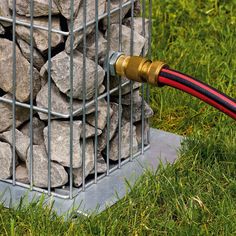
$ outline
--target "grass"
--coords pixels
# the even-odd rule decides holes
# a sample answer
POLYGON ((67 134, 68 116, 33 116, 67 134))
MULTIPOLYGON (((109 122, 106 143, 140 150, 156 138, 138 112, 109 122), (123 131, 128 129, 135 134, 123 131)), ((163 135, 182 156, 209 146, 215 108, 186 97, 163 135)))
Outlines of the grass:
MULTIPOLYGON (((139 179, 128 195, 117 204, 99 215, 94 215, 88 218, 65 221, 54 213, 40 201, 27 206, 22 205, 15 209, 8 210, 0 206, 0 234, 17 235, 236 235, 236 136, 236 126, 234 121, 196 99, 170 88, 157 89, 152 87, 150 99, 155 115, 152 120, 152 126, 183 135, 189 135, 183 146, 180 158, 174 165, 160 166, 156 173, 147 172, 143 177, 139 179)), ((153 40, 152 47, 153 57, 165 60, 172 67, 203 80, 231 96, 236 97, 236 9, 236 1, 231 0, 227 1, 159 0, 153 0, 153 40)))

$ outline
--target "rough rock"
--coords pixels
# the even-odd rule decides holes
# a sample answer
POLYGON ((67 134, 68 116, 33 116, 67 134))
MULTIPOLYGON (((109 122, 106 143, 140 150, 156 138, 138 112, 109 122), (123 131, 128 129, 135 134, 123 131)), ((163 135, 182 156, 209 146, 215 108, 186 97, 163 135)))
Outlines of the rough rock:
MULTIPOLYGON (((93 1, 86 1, 86 21, 87 23, 95 19, 95 2, 93 1)), ((83 13, 84 9, 83 3, 81 3, 77 16, 75 17, 74 24, 74 29, 77 29, 77 27, 81 27, 84 23, 83 13)), ((74 33, 74 36, 73 49, 77 48, 77 47, 82 40, 83 38, 83 30, 79 30, 81 31, 74 33)), ((98 14, 99 16, 103 14, 105 11, 105 4, 106 0, 102 0, 98 1, 98 14)), ((70 51, 70 37, 68 37, 66 43, 66 52, 69 53, 70 51)), ((92 25, 87 27, 86 30, 86 34, 90 34, 94 29, 94 24, 92 25)))
MULTIPOLYGON (((88 124, 86 124, 85 129, 86 129, 85 134, 86 132, 86 138, 90 138, 95 136, 95 127, 92 126, 88 124)), ((97 130, 97 134, 98 136, 102 134, 102 130, 98 129, 97 130)), ((81 125, 81 130, 83 130, 83 125, 81 125)))
POLYGON ((29 184, 28 172, 27 168, 25 164, 21 164, 17 166, 16 169, 16 181, 27 184, 29 184))
MULTIPOLYGON (((70 102, 68 97, 60 92, 53 82, 51 84, 51 111, 54 112, 60 113, 66 115, 70 114, 70 102)), ((47 109, 48 107, 48 84, 45 84, 41 89, 37 95, 36 100, 36 101, 38 107, 47 109)), ((83 102, 78 100, 73 100, 73 111, 75 111, 83 107, 83 102)), ((45 113, 40 112, 38 113, 39 115, 41 120, 47 120, 49 116, 45 113)), ((86 114, 88 114, 94 111, 93 107, 86 109, 86 114)), ((60 117, 53 116, 50 118, 55 119, 59 118, 60 117)), ((74 116, 78 116, 82 114, 82 111, 77 114, 74 116)))
MULTIPOLYGON (((120 10, 117 11, 113 13, 111 13, 110 22, 110 24, 119 24, 120 20, 120 10)), ((119 8, 120 2, 120 0, 111 0, 110 3, 110 10, 112 10, 116 8, 119 8)), ((131 8, 131 4, 128 4, 128 5, 122 8, 122 20, 131 8)), ((107 29, 107 17, 105 17, 102 21, 103 25, 103 29, 107 29)), ((129 1, 127 0, 122 0, 122 4, 126 3, 127 2, 129 1)), ((107 2, 106 3, 106 10, 108 9, 107 2)))
MULTIPOLYGON (((131 29, 128 27, 124 25, 122 25, 122 50, 126 55, 130 55, 131 43, 131 29)), ((134 39, 132 44, 133 46, 133 55, 140 55, 145 44, 147 40, 141 35, 135 31, 133 31, 133 35, 134 35, 133 39, 134 39)), ((110 34, 111 46, 111 50, 115 51, 119 51, 119 24, 112 24, 110 27, 110 34)))
MULTIPOLYGON (((1 50, 0 59, 0 74, 1 72, 0 81, 0 88, 6 92, 12 92, 12 85, 13 72, 11 68, 13 67, 13 57, 12 53, 13 43, 10 41, 6 39, 0 38, 0 52, 1 50)), ((16 45, 16 99, 22 102, 28 101, 30 97, 30 81, 29 77, 30 69, 30 65, 28 61, 23 57, 18 47, 16 45)), ((33 91, 34 95, 40 90, 41 83, 39 77, 39 73, 34 67, 33 74, 34 87, 33 91)))
MULTIPOLYGON (((44 59, 40 52, 37 49, 33 48, 33 66, 39 70, 39 72, 41 68, 45 63, 44 59)), ((17 38, 17 40, 18 44, 23 56, 27 59, 30 64, 30 45, 26 42, 23 40, 19 38, 17 38)))
MULTIPOLYGON (((33 124, 33 144, 38 145, 44 144, 43 143, 44 141, 43 130, 45 127, 45 126, 44 122, 37 118, 38 117, 33 117, 32 126, 33 124)), ((20 129, 21 132, 28 137, 30 137, 30 121, 26 122, 28 123, 23 124, 23 125, 20 129)))
MULTIPOLYGON (((107 165, 101 153, 99 153, 97 159, 97 173, 103 173, 107 171, 107 165)), ((94 167, 93 169, 90 174, 94 174, 94 167)))
POLYGON ((0 142, 0 164, 1 162, 0 169, 0 179, 6 179, 11 177, 12 175, 12 154, 11 147, 8 143, 0 142))
MULTIPOLYGON (((93 140, 86 140, 85 157, 85 177, 87 177, 90 173, 94 167, 94 147, 93 140)), ((81 166, 80 168, 77 168, 73 169, 74 183, 75 186, 77 187, 81 185, 82 183, 83 174, 83 170, 81 166)), ((81 145, 82 147, 82 144, 81 145)))
MULTIPOLYGON (((94 31, 87 36, 86 45, 86 56, 92 60, 95 60, 96 50, 95 39, 95 33, 94 31)), ((97 46, 98 54, 98 60, 102 59, 100 58, 104 59, 105 55, 106 55, 107 41, 103 36, 103 35, 99 30, 98 35, 98 48, 97 46)), ((82 53, 83 53, 83 43, 82 43, 78 46, 78 50, 82 53)))
MULTIPOLYGON (((34 145, 33 148, 33 159, 34 157, 33 166, 33 180, 34 186, 44 188, 48 187, 48 159, 45 147, 44 145, 34 145)), ((61 186, 67 183, 68 181, 68 175, 64 168, 64 167, 57 163, 53 162, 51 162, 51 172, 50 170, 51 176, 51 186, 52 188, 61 186)), ((30 159, 29 157, 30 153, 28 149, 28 156, 26 164, 27 166, 28 171, 29 169, 30 163, 30 159)), ((30 178, 29 174, 29 170, 28 173, 28 177, 30 178)))
MULTIPOLYGON (((131 126, 130 122, 124 123, 121 129, 121 151, 120 149, 121 159, 122 159, 126 158, 130 156, 130 134, 131 126)), ((119 137, 118 132, 111 141, 110 144, 109 157, 110 159, 115 161, 119 159, 119 154, 118 150, 119 146, 119 137)), ((133 154, 135 154, 138 150, 138 145, 136 135, 136 128, 137 127, 133 126, 133 138, 132 136, 133 142, 133 148, 132 146, 133 154)))
MULTIPOLYGON (((45 53, 47 51, 48 47, 48 31, 46 30, 38 29, 34 29, 33 33, 33 37, 34 47, 38 49, 41 53, 45 53)), ((20 25, 16 25, 16 31, 18 36, 25 41, 30 44, 30 28, 25 26, 20 25)), ((59 44, 63 42, 63 36, 60 34, 53 32, 52 31, 51 38, 51 45, 52 49, 59 45, 59 44)), ((38 18, 34 18, 34 25, 42 26, 48 28, 48 17, 36 17, 38 18)), ((59 17, 55 16, 56 17, 52 17, 52 29, 60 30, 60 21, 59 17)), ((30 18, 29 18, 22 16, 17 16, 17 20, 19 20, 30 24, 30 18)))
POLYGON ((3 26, 0 24, 0 35, 4 35, 5 34, 5 30, 3 26))
MULTIPOLYGON (((5 17, 11 19, 11 14, 9 9, 8 0, 1 0, 0 3, 0 16, 5 17)), ((1 24, 5 27, 7 27, 11 25, 13 23, 5 21, 1 20, 0 19, 1 24)))
MULTIPOLYGON (((142 118, 142 100, 141 102, 135 103, 133 103, 133 122, 136 122, 141 120, 142 118)), ((153 111, 151 107, 144 101, 144 118, 148 118, 152 116, 153 116, 153 111)), ((123 112, 124 116, 125 119, 129 120, 131 116, 131 111, 130 106, 125 106, 124 104, 123 108, 123 112)))
MULTIPOLYGON (((64 166, 69 167, 70 165, 70 122, 68 121, 59 121, 53 120, 51 123, 51 158, 52 160, 57 162, 64 166)), ((82 165, 81 152, 80 141, 81 131, 81 127, 82 121, 74 121, 73 126, 73 168, 77 168, 81 166, 82 165)), ((48 128, 47 126, 44 130, 44 139, 46 148, 48 151, 48 128)))
MULTIPOLYGON (((51 63, 51 76, 53 80, 61 92, 70 96, 70 56, 64 51, 52 58, 51 63)), ((73 72, 73 98, 79 99, 83 99, 83 68, 84 70, 83 61, 83 55, 78 51, 74 51, 74 56, 73 63, 74 61, 73 72)), ((95 76, 96 64, 90 59, 86 58, 86 99, 90 99, 93 98, 95 90, 95 76)), ((104 79, 105 72, 99 64, 97 70, 98 74, 98 86, 102 86, 101 85, 104 79)), ((46 63, 40 73, 43 77, 47 69, 47 63, 46 63)))
MULTIPOLYGON (((106 125, 107 121, 108 105, 104 98, 98 102, 98 110, 97 125, 98 129, 103 130, 106 125)), ((95 127, 96 123, 95 122, 96 118, 94 113, 90 114, 89 114, 86 119, 87 123, 95 127)), ((113 113, 113 111, 111 107, 109 113, 111 117, 113 113)))
MULTIPOLYGON (((145 28, 143 33, 143 18, 141 17, 136 17, 134 18, 133 19, 133 27, 134 31, 135 31, 146 38, 146 40, 144 48, 144 55, 146 55, 148 51, 148 42, 149 36, 148 38, 149 34, 149 19, 145 19, 145 28)), ((124 24, 129 27, 131 28, 131 22, 132 22, 131 18, 128 18, 124 19, 124 24)))
MULTIPOLYGON (((138 145, 141 145, 142 141, 142 122, 140 121, 136 123, 135 122, 136 129, 136 133, 138 145)), ((146 119, 144 122, 144 145, 148 145, 148 137, 149 125, 146 119)))
MULTIPOLYGON (((1 113, 0 118, 0 132, 6 131, 7 130, 12 127, 13 118, 12 113, 12 105, 4 102, 0 102, 0 109, 1 113)), ((16 110, 15 117, 16 123, 16 127, 20 126, 23 123, 29 118, 29 109, 27 109, 22 107, 18 107, 17 105, 16 110)), ((13 97, 9 94, 5 94, 2 98, 11 100, 12 98, 13 97)))
MULTIPOLYGON (((132 99, 133 99, 133 103, 138 103, 142 102, 142 97, 140 96, 139 89, 135 89, 137 90, 133 90, 132 99)), ((130 93, 123 95, 121 98, 121 104, 123 105, 127 105, 127 106, 131 104, 131 93, 130 93)), ((112 101, 115 101, 117 103, 119 102, 119 98, 118 97, 114 97, 113 96, 112 101)))
MULTIPOLYGON (((70 18, 70 12, 71 10, 70 5, 70 1, 66 0, 54 0, 54 1, 58 8, 60 12, 63 16, 69 20, 70 18)), ((73 16, 75 17, 77 15, 79 8, 80 4, 82 0, 74 0, 74 9, 73 16)))
MULTIPOLYGON (((110 103, 111 107, 113 111, 113 115, 112 113, 110 120, 109 135, 109 142, 114 136, 118 126, 119 114, 119 105, 116 103, 112 103, 114 102, 110 103)), ((98 149, 100 152, 104 150, 106 146, 107 142, 107 124, 105 128, 104 128, 102 133, 98 139, 98 149)), ((121 116, 122 114, 122 107, 121 109, 121 116)))
MULTIPOLYGON (((34 5, 34 17, 45 16, 46 16, 50 13, 48 13, 49 5, 49 1, 47 0, 35 0, 33 1, 34 5)), ((20 15, 23 15, 29 17, 31 13, 30 10, 30 0, 16 0, 16 13, 20 15)), ((55 15, 59 13, 59 11, 53 0, 52 1, 52 5, 51 12, 52 10, 52 15, 55 15)), ((10 9, 12 10, 12 5, 13 0, 8 0, 10 9)))
MULTIPOLYGON (((26 161, 27 156, 27 152, 29 145, 30 141, 29 138, 22 133, 18 130, 16 128, 15 132, 16 136, 15 134, 16 143, 15 144, 16 152, 18 156, 22 161, 26 161)), ((12 130, 1 133, 0 134, 0 140, 6 142, 11 145, 13 145, 12 138, 12 130)))

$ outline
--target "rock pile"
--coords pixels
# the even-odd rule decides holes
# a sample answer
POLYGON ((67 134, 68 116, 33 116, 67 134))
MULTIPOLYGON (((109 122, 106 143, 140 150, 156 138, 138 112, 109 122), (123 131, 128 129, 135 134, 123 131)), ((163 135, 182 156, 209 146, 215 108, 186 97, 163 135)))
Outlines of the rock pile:
MULTIPOLYGON (((86 90, 83 89, 83 54, 84 50, 83 31, 74 33, 73 51, 70 50, 70 35, 66 37, 55 31, 51 33, 51 45, 48 45, 48 31, 41 28, 33 28, 33 91, 34 105, 40 108, 48 109, 48 64, 47 57, 49 46, 52 50, 51 67, 51 111, 68 115, 70 111, 70 95, 73 94, 73 110, 79 110, 74 117, 73 128, 73 166, 74 186, 80 186, 82 182, 82 149, 83 127, 85 127, 86 145, 85 176, 94 173, 94 150, 97 149, 98 161, 97 165, 99 174, 106 171, 106 158, 107 152, 112 161, 118 160, 118 146, 119 136, 118 132, 119 110, 122 114, 121 127, 121 148, 120 153, 123 160, 130 155, 130 139, 132 139, 134 153, 138 150, 141 140, 141 107, 142 101, 139 91, 139 84, 133 82, 133 124, 130 123, 131 112, 130 105, 131 98, 130 93, 130 85, 122 87, 122 93, 121 106, 118 105, 118 92, 111 95, 111 102, 107 102, 106 97, 98 101, 97 121, 96 121, 94 104, 86 108, 86 124, 82 123, 83 105, 83 93, 87 102, 94 101, 96 89, 100 95, 118 86, 118 78, 111 78, 108 89, 106 79, 105 66, 104 62, 107 51, 107 41, 110 40, 110 49, 115 51, 119 50, 119 33, 121 28, 123 52, 130 54, 131 38, 131 24, 130 13, 131 5, 127 4, 123 11, 123 18, 121 27, 119 27, 120 12, 116 11, 111 15, 109 31, 107 18, 102 18, 99 23, 98 42, 98 66, 95 62, 95 24, 91 24, 87 27, 86 62, 86 90), (70 54, 73 54, 73 89, 70 84, 70 54), (97 134, 97 147, 94 146, 95 134, 97 134), (95 85, 95 75, 97 75, 97 89, 95 85), (131 129, 133 130, 133 137, 130 137, 131 129), (107 142, 109 142, 109 150, 107 150, 107 142), (110 121, 107 125, 108 115, 110 121)), ((68 174, 70 163, 70 124, 69 119, 62 119, 55 115, 51 115, 51 133, 48 137, 48 114, 34 110, 32 125, 33 129, 33 149, 31 154, 30 143, 30 109, 16 105, 15 117, 16 127, 15 145, 16 153, 16 180, 25 183, 29 183, 29 167, 33 167, 33 184, 38 187, 46 188, 48 175, 48 140, 50 140, 51 172, 51 184, 53 188, 68 184, 68 174), (33 155, 33 163, 30 163, 31 155, 33 155)), ((13 117, 11 104, 4 102, 3 100, 12 100, 13 88, 13 58, 12 23, 0 19, 0 113, 0 178, 6 179, 12 177, 13 168, 12 151, 12 130, 13 117)), ((25 104, 29 104, 31 95, 30 86, 30 28, 25 25, 16 24, 16 77, 15 92, 16 100, 25 104)), ((70 14, 70 4, 65 0, 52 0, 52 29, 62 31, 68 31, 71 23, 70 14)), ((34 25, 48 28, 48 0, 34 0, 34 25)), ((142 36, 142 19, 137 16, 134 20, 134 41, 132 42, 135 55, 140 55, 142 50, 146 51, 148 38, 142 36)), ((30 24, 30 0, 16 0, 16 6, 17 20, 30 24)), ((73 18, 75 28, 83 26, 83 0, 75 0, 73 18)), ((0 16, 12 18, 12 0, 0 0, 0 16)), ((87 1, 87 22, 95 20, 95 1, 87 1)), ((98 15, 106 14, 107 0, 100 0, 98 6, 98 15)), ((150 107, 145 102, 145 118, 151 117, 153 112, 150 107)), ((119 7, 119 0, 111 0, 111 10, 119 7)), ((135 13, 139 12, 139 3, 135 1, 135 13)), ((149 127, 146 123, 145 133, 149 127)), ((127 81, 123 77, 122 82, 127 81)), ((123 0, 124 4, 128 0, 123 0)))

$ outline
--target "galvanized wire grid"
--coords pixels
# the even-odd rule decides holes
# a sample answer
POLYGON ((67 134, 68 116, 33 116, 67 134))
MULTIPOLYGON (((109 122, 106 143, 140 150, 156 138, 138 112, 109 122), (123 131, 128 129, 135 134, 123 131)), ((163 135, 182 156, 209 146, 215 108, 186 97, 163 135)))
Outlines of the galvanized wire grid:
MULTIPOLYGON (((52 0, 49 0, 48 17, 48 27, 39 26, 34 24, 34 1, 30 1, 30 24, 16 19, 16 0, 12 0, 12 19, 0 16, 0 21, 12 22, 12 37, 13 45, 12 54, 13 62, 12 99, 0 97, 0 102, 7 103, 12 105, 12 115, 13 119, 12 126, 12 155, 13 161, 12 180, 2 180, 16 185, 59 197, 71 199, 81 191, 85 191, 88 186, 95 184, 104 177, 109 175, 112 172, 120 168, 126 163, 144 152, 149 147, 145 144, 144 131, 146 118, 144 112, 144 103, 145 99, 149 104, 149 86, 142 84, 141 89, 142 95, 142 112, 141 116, 142 126, 141 137, 142 143, 140 152, 133 153, 133 99, 130 100, 130 106, 131 112, 130 121, 131 125, 130 130, 130 157, 125 160, 121 160, 121 152, 122 148, 121 144, 122 134, 121 136, 122 124, 122 87, 129 85, 130 89, 131 99, 133 96, 133 81, 122 82, 121 78, 117 78, 119 81, 119 85, 112 89, 109 88, 111 77, 108 69, 106 75, 107 91, 98 96, 98 48, 99 26, 99 20, 107 18, 107 42, 106 57, 108 57, 110 50, 110 19, 112 14, 119 12, 119 34, 118 45, 119 51, 122 51, 122 29, 123 9, 128 6, 131 6, 131 29, 134 29, 134 8, 135 0, 131 0, 124 3, 119 0, 119 6, 111 10, 111 0, 107 0, 107 8, 105 13, 100 16, 98 10, 99 0, 94 0, 95 8, 95 19, 88 22, 86 12, 86 0, 83 0, 83 25, 74 25, 74 20, 71 20, 68 32, 52 28, 52 0), (44 189, 34 186, 33 181, 33 163, 34 159, 33 152, 33 118, 34 112, 41 112, 48 115, 48 136, 51 137, 51 124, 52 116, 59 118, 70 120, 70 156, 69 179, 69 184, 66 188, 52 192, 51 183, 51 139, 48 137, 48 187, 44 189), (51 71, 51 60, 52 56, 51 43, 51 33, 53 32, 65 36, 70 36, 70 88, 70 97, 69 95, 70 108, 69 113, 64 113, 52 111, 51 88, 52 90, 51 71), (34 105, 33 82, 33 30, 40 29, 48 32, 48 82, 48 109, 34 105), (30 28, 30 103, 16 101, 16 25, 21 25, 30 28), (30 127, 29 166, 29 180, 30 184, 24 184, 16 181, 16 107, 22 107, 30 109, 30 127), (74 32, 83 32, 83 108, 73 111, 73 54, 74 32), (82 128, 82 161, 83 179, 81 188, 75 188, 73 185, 73 176, 72 169, 74 145, 73 147, 74 116, 82 112, 83 127, 82 128), (107 169, 106 173, 98 175, 97 171, 98 141, 98 102, 105 98, 107 102, 107 138, 106 161, 107 169), (86 39, 87 28, 91 25, 95 25, 95 62, 96 66, 94 83, 96 88, 93 101, 86 102, 86 48, 87 44, 86 39), (86 181, 85 174, 86 145, 86 109, 95 105, 95 126, 94 149, 94 177, 91 181, 86 181), (109 159, 110 139, 110 95, 118 91, 118 144, 118 159, 117 164, 110 165, 109 159)), ((152 0, 147 1, 142 1, 142 32, 144 37, 148 34, 148 56, 151 57, 151 24, 152 0), (149 30, 145 33, 146 17, 149 17, 149 30)), ((134 30, 131 31, 130 55, 133 55, 134 30)), ((74 7, 74 0, 70 0, 70 18, 73 19, 74 7)), ((105 69, 109 67, 109 60, 104 63, 105 69)), ((149 131, 148 133, 148 144, 149 142, 149 131)))

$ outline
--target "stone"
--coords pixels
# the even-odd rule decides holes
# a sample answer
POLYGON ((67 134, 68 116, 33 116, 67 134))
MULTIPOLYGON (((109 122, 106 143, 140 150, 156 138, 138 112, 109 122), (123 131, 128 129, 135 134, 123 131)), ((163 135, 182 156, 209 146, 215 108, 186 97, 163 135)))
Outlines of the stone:
MULTIPOLYGON (((90 22, 95 20, 95 2, 93 1, 86 1, 86 23, 90 22)), ((74 20, 74 29, 80 28, 84 23, 83 13, 84 9, 83 3, 81 3, 78 13, 74 20)), ((80 44, 83 39, 83 30, 81 30, 74 33, 73 42, 73 50, 80 44)), ((105 11, 105 6, 106 0, 99 0, 98 3, 98 14, 99 16, 103 14, 105 11)), ((70 53, 70 36, 69 36, 66 41, 66 44, 65 49, 67 53, 70 53)), ((95 27, 94 25, 96 24, 93 24, 87 27, 86 28, 86 33, 87 35, 91 33, 94 29, 95 27)), ((69 24, 70 26, 70 21, 69 24)))
MULTIPOLYGON (((12 109, 12 105, 4 102, 0 101, 0 109, 1 113, 0 118, 0 133, 9 129, 12 127, 13 121, 12 109)), ((27 120, 29 119, 29 109, 17 106, 16 107, 16 111, 15 115, 16 127, 18 127, 22 124, 27 120)), ((4 99, 12 100, 12 96, 9 94, 5 94, 5 95, 1 97, 4 99)))
MULTIPOLYGON (((124 25, 122 25, 122 37, 121 35, 122 41, 122 50, 126 55, 130 55, 131 45, 131 29, 128 27, 124 25)), ((147 40, 141 35, 138 32, 134 31, 133 31, 133 40, 132 44, 133 48, 133 55, 141 55, 143 47, 144 47, 147 40)), ((112 24, 110 27, 110 34, 111 46, 111 50, 115 51, 119 51, 119 24, 112 24)), ((107 31, 106 34, 107 36, 107 31)))
MULTIPOLYGON (((142 118, 142 100, 141 102, 135 103, 133 103, 133 122, 136 122, 141 120, 142 118)), ((152 108, 148 105, 146 101, 144 101, 144 118, 151 118, 149 117, 153 116, 153 112, 152 108)), ((124 112, 123 111, 124 117, 125 119, 130 120, 131 115, 131 111, 130 106, 125 106, 124 104, 123 108, 124 112)))
MULTIPOLYGON (((140 146, 142 142, 142 122, 140 121, 136 123, 135 122, 136 130, 136 134, 138 145, 140 146)), ((148 137, 149 125, 146 119, 144 122, 144 145, 148 145, 149 144, 148 141, 148 137)))
MULTIPOLYGON (((51 59, 51 76, 56 85, 60 91, 70 97, 70 56, 64 51, 58 54, 51 59)), ((74 51, 74 55, 73 60, 74 64, 73 69, 73 98, 78 99, 83 99, 83 91, 84 93, 83 84, 83 71, 84 67, 83 62, 83 55, 78 51, 74 51)), ((96 64, 90 59, 86 58, 86 90, 85 95, 87 100, 93 98, 95 91, 95 78, 96 64)), ((99 64, 97 68, 98 76, 98 86, 102 86, 101 85, 104 79, 105 72, 99 64)), ((42 77, 47 69, 47 62, 43 68, 40 73, 42 77)))
MULTIPOLYGON (((112 114, 110 119, 109 136, 109 142, 114 136, 118 126, 119 114, 119 105, 116 103, 111 102, 110 104, 112 111, 113 109, 113 114, 112 114)), ((103 151, 105 149, 107 142, 107 136, 108 132, 107 125, 106 126, 103 130, 102 134, 99 136, 98 141, 98 148, 99 152, 103 151)), ((121 109, 121 116, 122 114, 122 107, 121 109)))
MULTIPOLYGON (((34 47, 38 49, 42 54, 47 53, 48 47, 48 32, 47 30, 37 29, 35 28, 33 33, 33 37, 34 47)), ((16 32, 19 37, 23 40, 30 44, 30 28, 25 26, 19 25, 17 23, 16 28, 16 32)), ((52 49, 59 45, 59 44, 63 42, 63 37, 62 35, 58 33, 52 32, 51 35, 51 47, 52 49)), ((48 17, 36 17, 38 18, 34 18, 34 25, 41 26, 48 28, 48 17)), ((61 30, 60 25, 60 21, 59 17, 55 16, 53 17, 52 18, 52 29, 59 30, 61 30)), ((17 16, 17 20, 30 24, 30 18, 29 18, 22 16, 17 16)))
MULTIPOLYGON (((64 115, 69 115, 70 113, 70 102, 69 98, 65 95, 61 93, 54 83, 52 81, 51 86, 51 111, 54 112, 60 113, 64 115)), ((46 83, 41 89, 37 95, 36 100, 37 106, 41 108, 48 109, 48 84, 46 83)), ((83 108, 83 102, 78 100, 73 100, 73 111, 83 108)), ((46 120, 48 119, 48 115, 46 113, 38 112, 39 116, 41 120, 46 120)), ((86 114, 88 114, 94 111, 94 107, 89 107, 91 108, 86 109, 86 114)), ((75 117, 81 115, 82 115, 83 111, 82 111, 75 115, 75 117)), ((53 119, 57 119, 60 117, 54 116, 50 117, 53 119)))
MULTIPOLYGON (((126 83, 131 81, 124 77, 123 76, 120 80, 116 77, 110 77, 109 85, 110 89, 110 90, 116 88, 117 88, 119 87, 119 83, 124 84, 126 84, 121 87, 121 95, 129 94, 130 93, 131 85, 129 82, 127 85, 126 83)), ((131 89, 136 89, 140 87, 141 85, 141 83, 135 82, 133 82, 133 88, 131 89)), ((111 94, 113 95, 110 96, 118 96, 119 94, 119 90, 118 90, 111 94)), ((106 80, 105 81, 106 83, 106 80)))
MULTIPOLYGON (((19 38, 17 38, 17 42, 21 51, 22 54, 28 61, 30 64, 30 53, 31 49, 29 44, 23 40, 19 38)), ((45 63, 44 59, 40 52, 37 49, 33 48, 33 66, 39 70, 39 72, 41 68, 45 63)))
POLYGON ((5 30, 3 26, 0 24, 0 35, 4 35, 5 34, 5 30))
MULTIPOLYGON (((48 186, 48 159, 45 147, 44 145, 34 145, 33 148, 33 182, 34 186, 42 188, 47 188, 48 186)), ((68 175, 64 168, 64 167, 57 163, 51 161, 51 171, 50 169, 51 187, 53 188, 65 185, 68 181, 68 175)), ((30 164, 30 160, 29 155, 30 157, 30 152, 28 149, 28 157, 26 163, 26 164, 28 171, 28 178, 30 178, 29 171, 30 164)))
MULTIPOLYGON (((51 141, 51 160, 55 161, 59 163, 64 166, 69 167, 70 165, 70 122, 68 121, 59 121, 53 120, 51 123, 51 133, 50 137, 51 141)), ((73 124, 73 168, 79 168, 82 164, 82 151, 80 146, 81 130, 82 121, 74 121, 73 124)), ((44 128, 44 140, 47 151, 48 151, 48 127, 44 128)))
MULTIPOLYGON (((137 90, 133 90, 133 91, 132 97, 133 103, 141 103, 142 101, 142 97, 140 96, 139 89, 135 89, 137 90)), ((127 106, 131 105, 131 93, 130 93, 123 95, 121 98, 121 104, 123 105, 127 105, 127 106)), ((118 97, 114 97, 113 96, 112 101, 115 101, 117 103, 119 102, 119 98, 118 97)))
MULTIPOLYGON (((86 138, 90 138, 95 136, 95 127, 92 126, 88 124, 86 124, 85 129, 86 129, 85 134, 86 134, 86 138)), ((99 137, 102 133, 102 130, 98 129, 97 130, 97 134, 99 137)), ((83 131, 83 124, 81 127, 82 133, 83 131)))
MULTIPOLYGON (((44 130, 45 126, 44 122, 39 119, 40 118, 34 117, 33 118, 32 122, 33 130, 33 144, 36 145, 40 145, 44 143, 43 128, 44 130)), ((30 137, 30 121, 26 122, 28 123, 22 124, 24 125, 20 127, 20 130, 25 136, 30 137)))
MULTIPOLYGON (((111 13, 110 20, 110 25, 113 24, 119 24, 120 22, 120 10, 118 10, 113 13, 111 13)), ((116 8, 119 8, 120 4, 120 0, 111 0, 110 3, 110 10, 112 10, 116 8)), ((131 4, 126 5, 128 6, 122 7, 122 20, 131 8, 131 4)), ((102 21, 103 25, 103 29, 107 29, 107 17, 104 17, 102 21)), ((127 0, 121 0, 122 4, 123 4, 129 1, 127 0)), ((108 8, 108 3, 106 1, 106 12, 108 8)))
MULTIPOLYGON (((132 123, 128 122, 124 124, 123 125, 121 129, 121 145, 120 143, 121 149, 120 151, 121 159, 124 159, 130 156, 130 138, 131 124, 132 123)), ((112 140, 110 141, 109 158, 114 161, 118 160, 119 158, 119 136, 117 132, 116 134, 112 140)), ((134 155, 138 150, 138 145, 136 135, 136 128, 137 127, 133 126, 133 138, 132 136, 133 141, 133 145, 132 150, 134 155)))
POLYGON ((11 177, 12 175, 12 164, 13 166, 12 159, 12 152, 11 147, 8 143, 2 142, 0 142, 0 164, 1 162, 0 169, 0 179, 7 179, 11 177))
MULTIPOLYGON (((8 0, 1 0, 0 3, 0 16, 10 19, 12 18, 11 15, 9 8, 8 0)), ((13 23, 5 21, 1 20, 0 19, 0 23, 5 27, 7 27, 11 25, 13 23)))
MULTIPOLYGON (((107 102, 103 99, 98 102, 98 107, 97 128, 101 130, 103 130, 106 125, 107 121, 108 109, 107 105, 108 106, 107 102)), ((96 124, 95 123, 96 118, 94 113, 90 114, 89 114, 86 119, 87 123, 95 127, 96 124)), ((112 108, 110 108, 109 115, 112 116, 113 112, 112 108)))
MULTIPOLYGON (((105 173, 107 170, 107 165, 104 159, 104 158, 101 153, 99 153, 97 159, 97 173, 105 173)), ((94 174, 94 167, 93 169, 90 174, 94 174)))
MULTIPOLYGON (((94 31, 88 35, 86 41, 86 55, 89 59, 94 60, 95 60, 96 50, 95 39, 95 31, 94 31)), ((98 60, 103 59, 104 59, 105 55, 106 55, 107 47, 107 41, 103 36, 103 35, 99 30, 98 35, 98 45, 97 49, 98 51, 97 56, 98 54, 98 60)), ((82 53, 83 53, 83 43, 82 43, 78 46, 78 50, 82 53)))
MULTIPOLYGON (((22 161, 26 161, 27 156, 27 152, 30 142, 29 138, 22 133, 18 130, 16 128, 15 133, 15 138, 16 142, 15 144, 16 152, 18 156, 22 161)), ((6 142, 12 146, 13 145, 12 138, 12 130, 1 133, 0 134, 0 140, 6 142)))
MULTIPOLYGON (((58 8, 60 12, 63 16, 69 20, 70 20, 70 12, 71 10, 70 5, 70 1, 66 0, 54 0, 54 1, 58 8)), ((73 17, 75 17, 78 13, 79 8, 82 0, 74 0, 74 8, 73 17)))
POLYGON ((29 184, 28 170, 27 169, 26 164, 19 164, 16 168, 16 181, 26 184, 29 184))
MULTIPOLYGON (((141 17, 134 17, 133 20, 133 27, 134 31, 135 31, 146 38, 146 41, 144 47, 144 55, 147 55, 148 49, 149 29, 149 19, 145 19, 145 30, 144 30, 145 32, 143 32, 143 18, 141 17), (145 33, 145 35, 143 34, 145 33)), ((125 19, 124 20, 124 24, 130 28, 131 28, 132 20, 132 18, 130 17, 125 19)))
MULTIPOLYGON (((1 53, 0 56, 0 88, 6 92, 12 93, 12 89, 13 83, 12 84, 13 74, 13 70, 12 72, 13 64, 13 58, 12 51, 13 45, 12 41, 0 37, 0 49, 1 53)), ((17 45, 16 48, 16 99, 21 102, 25 102, 29 100, 30 96, 30 81, 29 77, 30 71, 30 65, 28 61, 23 57, 17 45)), ((40 90, 41 84, 39 76, 39 73, 34 67, 33 72, 33 94, 35 95, 40 90)))
MULTIPOLYGON (((86 140, 85 157, 85 174, 84 176, 87 177, 93 169, 94 167, 94 147, 93 140, 86 140)), ((82 167, 78 168, 73 169, 74 184, 77 188, 78 187, 82 184, 83 179, 83 171, 82 167)), ((81 145, 82 147, 82 144, 81 145)))
MULTIPOLYGON (((34 13, 33 11, 34 17, 44 16, 48 16, 49 14, 49 1, 47 0, 33 0, 34 8, 34 13)), ((16 13, 20 15, 24 15, 25 16, 30 17, 31 12, 30 11, 30 0, 16 0, 16 13)), ((59 11, 53 0, 52 1, 52 6, 51 11, 52 15, 55 15, 59 14, 59 11)), ((8 0, 10 9, 12 10, 13 3, 13 0, 8 0)))

